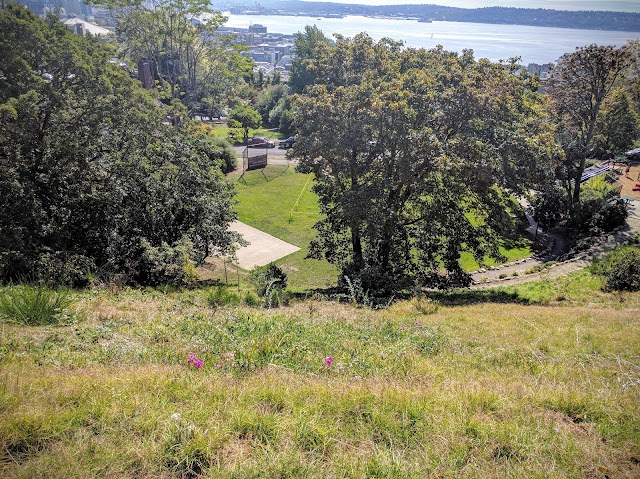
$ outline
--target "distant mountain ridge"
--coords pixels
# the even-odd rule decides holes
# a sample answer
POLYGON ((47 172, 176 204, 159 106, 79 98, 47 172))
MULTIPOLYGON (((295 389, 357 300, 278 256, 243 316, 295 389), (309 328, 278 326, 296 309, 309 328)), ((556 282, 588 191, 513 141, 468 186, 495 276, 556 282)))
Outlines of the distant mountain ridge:
POLYGON ((377 6, 353 4, 344 4, 325 2, 313 2, 294 0, 265 0, 250 6, 233 8, 236 13, 244 9, 248 12, 266 14, 294 15, 303 13, 314 16, 356 15, 371 16, 410 17, 426 21, 450 21, 495 24, 512 24, 532 26, 600 30, 607 30, 640 32, 640 13, 607 11, 571 11, 544 9, 501 7, 487 7, 471 9, 430 4, 420 5, 383 5, 377 6))

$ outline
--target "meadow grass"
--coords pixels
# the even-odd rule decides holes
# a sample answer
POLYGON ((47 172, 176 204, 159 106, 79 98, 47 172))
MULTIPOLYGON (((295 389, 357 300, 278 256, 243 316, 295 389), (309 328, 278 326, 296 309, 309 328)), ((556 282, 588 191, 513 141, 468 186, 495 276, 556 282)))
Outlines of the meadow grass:
POLYGON ((225 304, 224 289, 89 291, 77 293, 75 309, 85 320, 75 325, 27 327, 4 323, 0 337, 0 477, 14 478, 100 477, 319 478, 531 477, 535 478, 636 477, 640 475, 640 419, 637 408, 640 398, 640 293, 627 293, 624 298, 598 290, 599 282, 586 271, 568 278, 500 289, 490 302, 472 292, 456 305, 445 296, 433 300, 404 301, 379 311, 316 299, 294 302, 290 307, 267 310, 225 304), (200 370, 186 364, 189 353, 204 361, 200 370))

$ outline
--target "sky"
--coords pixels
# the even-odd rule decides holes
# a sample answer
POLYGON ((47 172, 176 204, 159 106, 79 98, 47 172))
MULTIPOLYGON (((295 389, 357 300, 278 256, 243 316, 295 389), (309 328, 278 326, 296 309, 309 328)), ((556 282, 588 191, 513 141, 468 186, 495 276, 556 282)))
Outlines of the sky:
POLYGON ((466 8, 478 8, 492 6, 499 6, 525 8, 544 8, 560 10, 606 10, 632 12, 640 12, 640 0, 603 1, 595 0, 309 0, 312 1, 330 1, 336 3, 345 3, 375 5, 425 4, 433 4, 466 8))

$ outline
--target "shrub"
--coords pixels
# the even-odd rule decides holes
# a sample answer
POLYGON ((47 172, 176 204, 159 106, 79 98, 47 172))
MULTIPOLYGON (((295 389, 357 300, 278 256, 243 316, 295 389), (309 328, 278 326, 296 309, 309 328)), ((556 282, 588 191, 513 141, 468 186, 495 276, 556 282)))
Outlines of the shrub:
POLYGON ((34 266, 34 273, 37 278, 47 284, 53 284, 70 286, 75 287, 83 287, 89 284, 92 271, 96 269, 93 260, 86 256, 67 253, 68 252, 59 251, 54 253, 45 253, 39 256, 37 263, 34 266))
POLYGON ((8 288, 0 297, 0 316, 9 321, 25 325, 36 325, 59 324, 68 318, 67 309, 72 302, 68 292, 63 290, 52 290, 42 285, 22 285, 8 288))
POLYGON ((276 289, 282 290, 286 288, 287 282, 287 277, 286 273, 272 262, 264 266, 258 266, 253 269, 250 274, 250 280, 256 288, 256 292, 260 297, 264 297, 269 291, 276 289))
POLYGON ((165 243, 158 247, 154 247, 145 239, 141 239, 139 259, 134 269, 133 280, 140 284, 155 286, 164 284, 175 286, 192 283, 196 279, 195 266, 191 259, 192 245, 188 239, 185 238, 171 246, 165 243))
POLYGON ((271 287, 272 288, 268 288, 265 294, 262 299, 262 306, 268 309, 275 308, 283 306, 288 306, 290 297, 289 293, 283 289, 271 287))
POLYGON ((640 291, 640 248, 633 246, 628 246, 616 249, 601 259, 594 261, 592 268, 592 272, 604 278, 603 290, 608 291, 640 291))
POLYGON ((604 232, 608 232, 623 224, 627 216, 627 212, 624 206, 619 204, 609 204, 599 200, 590 200, 582 202, 575 213, 573 221, 576 228, 580 231, 596 237, 604 232))

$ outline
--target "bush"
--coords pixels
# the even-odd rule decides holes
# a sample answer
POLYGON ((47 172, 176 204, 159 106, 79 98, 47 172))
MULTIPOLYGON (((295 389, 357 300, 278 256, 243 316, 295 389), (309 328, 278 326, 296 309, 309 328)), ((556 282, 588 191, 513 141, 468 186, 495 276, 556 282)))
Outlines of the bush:
POLYGON ((262 306, 268 309, 280 307, 289 305, 290 295, 288 292, 280 288, 275 288, 273 287, 268 289, 262 299, 262 306))
POLYGON ((253 269, 250 274, 250 280, 256 288, 256 292, 260 297, 264 297, 269 292, 275 289, 282 290, 286 288, 287 282, 287 277, 286 273, 272 262, 264 266, 258 266, 253 269))
POLYGON ((133 280, 139 284, 155 286, 162 285, 180 286, 191 283, 196 280, 195 265, 191 259, 192 245, 188 239, 185 238, 171 246, 165 243, 158 247, 154 247, 145 239, 141 239, 139 259, 134 268, 133 280))
POLYGON ((8 288, 0 297, 0 316, 9 321, 25 325, 38 325, 59 324, 69 317, 67 311, 72 302, 67 291, 61 290, 52 290, 42 285, 24 285, 8 288))
POLYGON ((617 227, 623 225, 627 216, 627 212, 624 206, 619 204, 609 204, 599 200, 589 200, 581 203, 573 218, 575 227, 580 231, 588 234, 592 236, 597 236, 603 233, 611 231, 617 227))
POLYGON ((640 248, 633 246, 628 246, 616 249, 601 259, 594 261, 592 268, 592 272, 604 278, 603 290, 608 291, 640 291, 640 248))
POLYGON ((74 287, 83 287, 89 285, 91 274, 96 268, 92 259, 82 255, 71 254, 66 252, 59 251, 54 253, 45 253, 40 256, 37 262, 34 266, 34 275, 41 281, 48 284, 64 285, 74 287))

